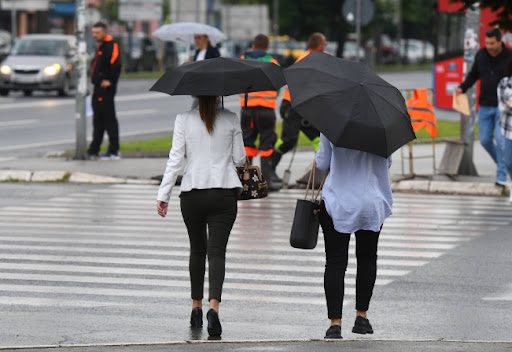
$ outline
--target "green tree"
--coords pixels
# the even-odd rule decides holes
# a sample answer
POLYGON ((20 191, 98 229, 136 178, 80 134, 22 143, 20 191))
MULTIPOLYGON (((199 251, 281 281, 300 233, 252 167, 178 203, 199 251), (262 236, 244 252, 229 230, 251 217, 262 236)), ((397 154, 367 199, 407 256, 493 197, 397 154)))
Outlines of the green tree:
POLYGON ((512 0, 450 0, 454 3, 459 3, 463 4, 463 8, 466 9, 475 5, 479 3, 480 8, 488 8, 496 13, 497 19, 489 24, 493 26, 498 25, 501 29, 505 29, 512 32, 512 0))

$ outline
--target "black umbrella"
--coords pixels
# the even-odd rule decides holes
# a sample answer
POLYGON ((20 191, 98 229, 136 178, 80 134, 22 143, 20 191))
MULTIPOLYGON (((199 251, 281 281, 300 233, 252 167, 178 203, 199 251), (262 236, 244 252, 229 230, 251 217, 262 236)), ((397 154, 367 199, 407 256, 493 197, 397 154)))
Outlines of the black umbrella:
POLYGON ((284 70, 285 75, 291 95, 292 107, 297 113, 310 122, 328 138, 336 146, 359 150, 375 154, 386 158, 403 145, 416 138, 407 111, 404 99, 400 91, 373 72, 366 64, 342 59, 325 54, 316 52, 309 55, 297 63, 284 70))
POLYGON ((169 70, 149 89, 155 91, 166 93, 171 95, 222 96, 259 91, 277 90, 286 84, 282 69, 273 63, 254 60, 235 59, 218 57, 211 59, 187 63, 169 70))

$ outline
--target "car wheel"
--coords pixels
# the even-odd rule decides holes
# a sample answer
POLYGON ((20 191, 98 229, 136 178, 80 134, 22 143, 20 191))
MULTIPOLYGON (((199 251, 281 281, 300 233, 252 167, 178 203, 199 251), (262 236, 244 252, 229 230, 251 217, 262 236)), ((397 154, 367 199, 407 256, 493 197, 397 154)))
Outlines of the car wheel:
POLYGON ((23 92, 25 96, 31 96, 33 91, 31 90, 24 90, 23 92))
POLYGON ((7 89, 0 89, 0 96, 7 96, 9 92, 9 90, 7 89))
POLYGON ((59 90, 58 91, 58 95, 61 96, 66 96, 70 95, 71 91, 69 78, 67 76, 64 81, 63 87, 59 90))

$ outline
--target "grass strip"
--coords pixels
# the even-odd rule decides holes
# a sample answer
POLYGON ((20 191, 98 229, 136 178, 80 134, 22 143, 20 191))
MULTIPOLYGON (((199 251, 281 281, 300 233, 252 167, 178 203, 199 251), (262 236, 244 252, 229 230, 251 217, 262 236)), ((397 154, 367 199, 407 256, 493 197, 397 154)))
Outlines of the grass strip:
MULTIPOLYGON (((128 151, 133 152, 156 151, 169 151, 172 145, 172 136, 137 141, 123 142, 120 145, 120 151, 124 152, 128 151)), ((460 122, 444 121, 437 121, 438 125, 438 133, 437 142, 447 138, 460 138, 460 122)), ((432 137, 423 129, 422 129, 416 133, 419 142, 430 142, 432 137)), ((308 138, 301 132, 299 136, 298 147, 311 147, 312 145, 308 138)), ((276 132, 279 137, 281 134, 282 122, 276 122, 276 132)), ((478 126, 475 126, 475 139, 478 139, 478 126)), ((106 152, 107 145, 105 144, 101 147, 102 152, 106 152)))

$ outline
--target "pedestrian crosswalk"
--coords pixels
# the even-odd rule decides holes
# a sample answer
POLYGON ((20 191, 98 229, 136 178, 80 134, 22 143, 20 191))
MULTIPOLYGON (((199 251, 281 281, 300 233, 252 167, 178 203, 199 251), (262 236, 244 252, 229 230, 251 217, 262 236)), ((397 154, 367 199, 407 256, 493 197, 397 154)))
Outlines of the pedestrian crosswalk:
MULTIPOLYGON (((156 214, 156 187, 151 185, 106 185, 85 189, 68 195, 33 201, 28 205, 0 206, 0 306, 22 310, 58 307, 64 309, 100 308, 146 309, 158 311, 162 304, 189 304, 190 290, 188 267, 188 240, 176 193, 170 200, 168 216, 164 219, 156 214)), ((323 290, 324 245, 321 233, 315 250, 298 250, 289 246, 289 234, 296 200, 304 195, 302 190, 286 190, 272 194, 266 199, 239 202, 239 211, 227 250, 227 262, 223 301, 265 303, 270 310, 277 306, 325 307, 323 290)), ((461 244, 498 227, 511 224, 509 204, 498 198, 395 194, 394 214, 385 222, 380 239, 376 290, 384 290, 386 286, 456 249, 461 244)), ((354 239, 352 239, 350 260, 346 278, 346 303, 353 302, 355 291, 355 276, 354 239)))

